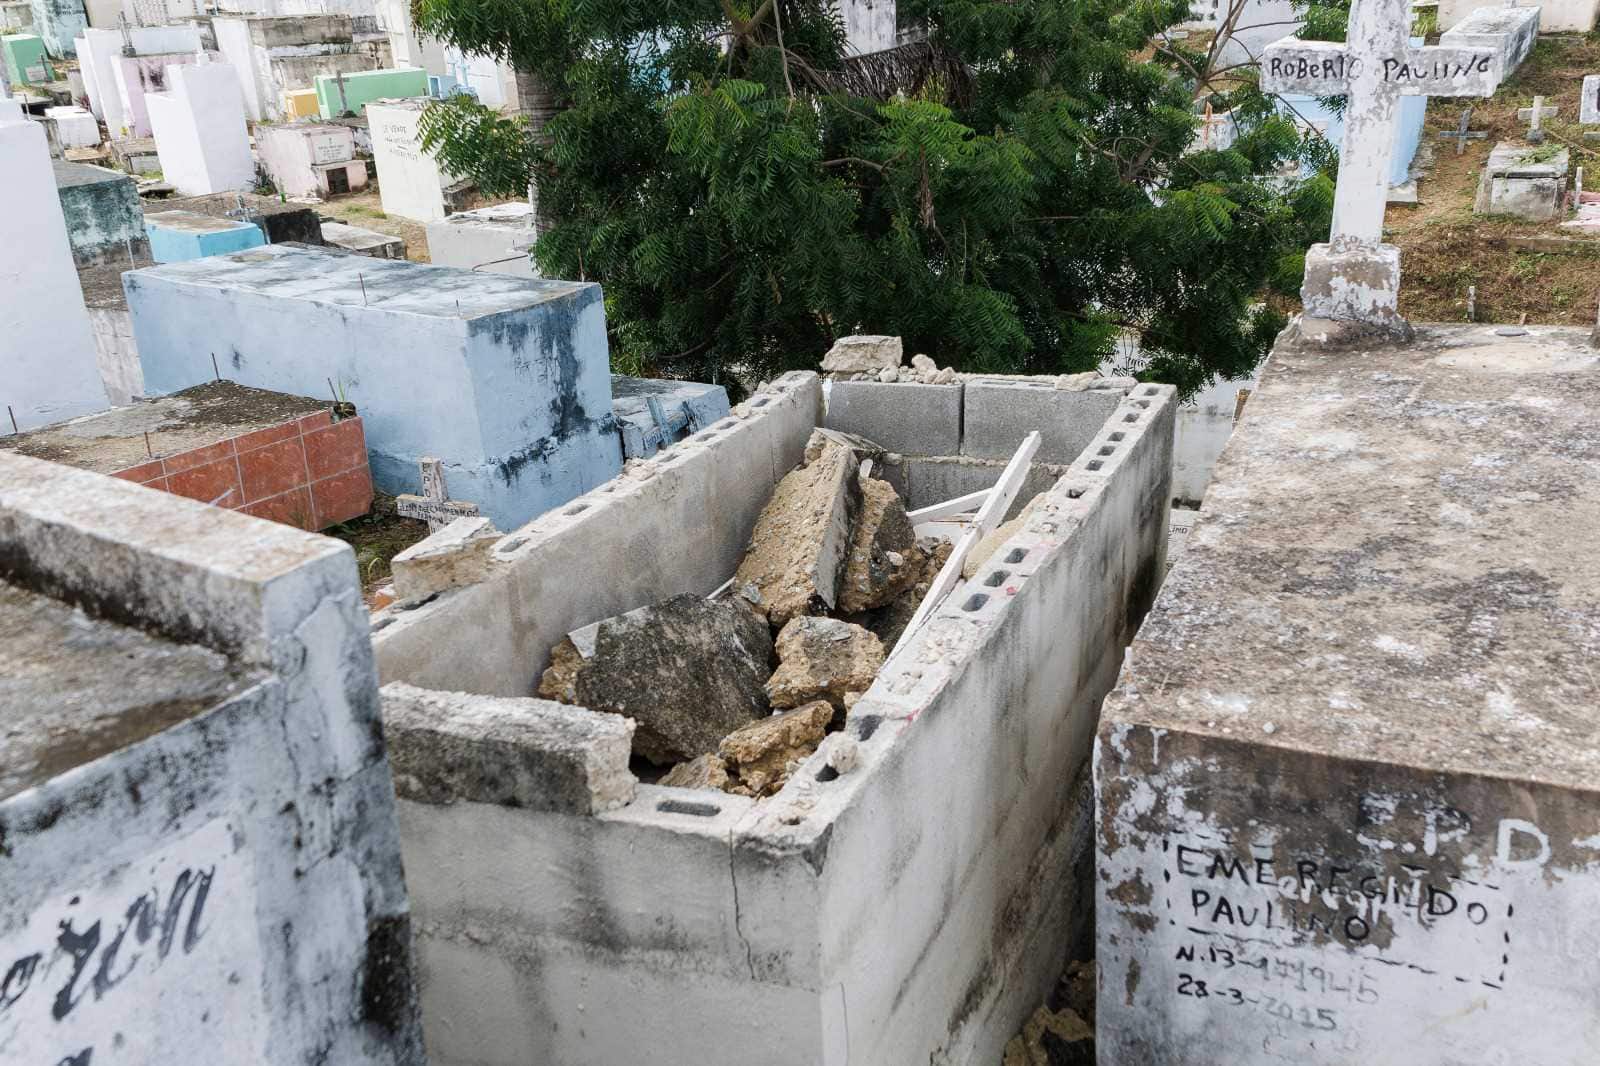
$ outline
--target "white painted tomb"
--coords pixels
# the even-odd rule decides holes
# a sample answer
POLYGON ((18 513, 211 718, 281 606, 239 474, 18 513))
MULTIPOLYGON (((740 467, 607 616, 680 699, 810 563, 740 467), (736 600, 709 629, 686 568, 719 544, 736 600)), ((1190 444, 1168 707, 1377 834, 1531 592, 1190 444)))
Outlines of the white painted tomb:
POLYGON ((452 266, 483 272, 504 273, 527 277, 537 276, 530 253, 536 237, 533 227, 533 206, 524 201, 491 206, 453 214, 439 221, 430 222, 426 229, 430 260, 436 265, 452 266))
POLYGON ((62 148, 97 147, 101 142, 100 126, 91 112, 76 106, 58 106, 45 108, 45 117, 55 124, 57 139, 62 148))
POLYGON ((393 99, 368 103, 367 112, 383 210, 387 214, 424 222, 442 220, 447 214, 444 190, 458 180, 442 169, 434 158, 423 150, 419 143, 418 124, 427 99, 393 99))
POLYGON ((0 411, 0 432, 12 432, 11 418, 22 431, 107 408, 110 404, 97 368, 93 336, 68 237, 43 126, 26 118, 10 118, 0 111, 0 166, 7 202, 0 214, 0 325, 0 404, 11 412, 0 411))
POLYGON ((1501 82, 1510 77, 1532 51, 1540 28, 1541 7, 1536 6, 1480 7, 1465 19, 1441 35, 1440 45, 1452 47, 1488 47, 1497 51, 1496 71, 1501 82))
POLYGON ((1410 6, 1407 0, 1355 0, 1345 44, 1284 38, 1263 52, 1261 86, 1267 92, 1305 92, 1320 96, 1346 95, 1348 107, 1340 160, 1330 241, 1308 249, 1302 293, 1305 316, 1403 332, 1407 328, 1398 311, 1400 250, 1382 242, 1386 198, 1387 178, 1398 101, 1402 95, 1453 96, 1491 96, 1499 83, 1494 49, 1410 45, 1410 6))
POLYGON ((167 67, 167 91, 145 97, 165 181, 174 185, 180 195, 190 196, 252 189, 255 183, 255 168, 236 71, 226 62, 167 67))
POLYGON ((289 197, 325 197, 361 189, 367 185, 367 166, 365 160, 357 160, 354 131, 346 125, 324 123, 292 123, 257 127, 257 150, 262 164, 282 194, 289 197))

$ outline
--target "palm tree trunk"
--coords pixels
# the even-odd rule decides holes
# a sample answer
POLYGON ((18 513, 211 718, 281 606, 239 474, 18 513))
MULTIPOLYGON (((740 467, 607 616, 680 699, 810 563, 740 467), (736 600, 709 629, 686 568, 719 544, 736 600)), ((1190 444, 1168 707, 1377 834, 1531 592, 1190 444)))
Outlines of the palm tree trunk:
MULTIPOLYGON (((547 125, 560 109, 556 94, 544 78, 538 73, 517 65, 514 69, 519 112, 527 121, 532 138, 539 143, 548 143, 547 125)), ((530 175, 528 198, 533 210, 535 232, 540 235, 549 232, 555 221, 539 209, 537 181, 530 175)))

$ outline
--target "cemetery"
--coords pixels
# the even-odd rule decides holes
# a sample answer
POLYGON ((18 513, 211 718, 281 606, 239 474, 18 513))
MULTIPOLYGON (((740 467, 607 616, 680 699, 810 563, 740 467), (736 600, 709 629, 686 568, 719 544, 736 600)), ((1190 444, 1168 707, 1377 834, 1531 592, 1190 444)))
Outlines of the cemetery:
POLYGON ((1600 3, 1206 0, 1138 48, 1084 5, 778 3, 708 13, 685 42, 671 12, 550 5, 525 25, 493 5, 247 0, 215 10, 187 0, 0 1, 0 1061, 72 1066, 127 1062, 491 1066, 846 1066, 1591 1065, 1600 957, 1584 919, 1600 896, 1594 535, 1600 385, 1600 3), (519 67, 538 20, 579 35, 519 67), (452 116, 447 151, 422 147, 427 117, 452 116))

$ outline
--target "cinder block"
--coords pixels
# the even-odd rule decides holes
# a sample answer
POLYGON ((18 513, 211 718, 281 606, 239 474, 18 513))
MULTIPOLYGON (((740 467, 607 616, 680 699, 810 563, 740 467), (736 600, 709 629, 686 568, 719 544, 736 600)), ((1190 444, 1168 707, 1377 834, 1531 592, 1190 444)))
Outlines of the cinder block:
POLYGON ((830 384, 824 426, 862 436, 891 452, 916 455, 958 455, 961 437, 962 389, 961 384, 935 385, 865 381, 836 381, 830 384))
POLYGON ((521 809, 590 815, 621 807, 633 799, 636 780, 628 768, 635 723, 620 715, 599 713, 538 699, 496 697, 433 691, 395 682, 382 688, 384 726, 398 796, 417 802, 440 805, 461 801, 512 806, 521 809))
POLYGON ((996 378, 969 380, 965 383, 960 454, 976 458, 1009 459, 1030 431, 1038 430, 1042 435, 1036 462, 1070 464, 1097 433, 1124 397, 1121 389, 1074 391, 1056 389, 1052 384, 1028 380, 996 378))

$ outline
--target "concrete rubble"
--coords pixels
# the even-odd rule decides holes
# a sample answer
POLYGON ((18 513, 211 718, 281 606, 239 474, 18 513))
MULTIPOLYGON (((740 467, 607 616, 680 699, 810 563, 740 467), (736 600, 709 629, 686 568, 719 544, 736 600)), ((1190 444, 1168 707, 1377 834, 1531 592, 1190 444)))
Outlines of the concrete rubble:
POLYGON ((900 496, 888 482, 869 477, 860 479, 862 507, 853 531, 838 606, 842 612, 853 613, 886 606, 912 584, 919 577, 921 560, 916 553, 916 534, 900 496))
POLYGON ((555 649, 537 690, 540 697, 631 717, 637 724, 633 752, 662 766, 715 751, 724 735, 768 713, 768 703, 763 686, 770 672, 772 641, 765 622, 738 600, 714 601, 686 593, 606 620, 570 634, 555 649))
POLYGON ((721 786, 726 792, 749 796, 775 795, 787 780, 792 766, 812 754, 823 739, 834 716, 834 706, 825 700, 815 700, 794 708, 748 724, 729 734, 721 743, 719 753, 726 766, 736 770, 738 780, 721 786))
POLYGON ((901 337, 865 335, 840 338, 823 358, 822 368, 825 373, 877 373, 884 370, 896 369, 901 365, 903 351, 901 337))
POLYGON ((883 664, 885 656, 880 639, 860 626, 836 619, 809 616, 792 619, 781 631, 775 644, 780 664, 767 683, 766 693, 775 708, 794 708, 818 699, 824 700, 843 711, 847 694, 867 691, 883 664))
POLYGON ((862 506, 857 461, 850 447, 828 440, 816 458, 783 478, 760 517, 746 553, 734 578, 739 586, 752 582, 761 593, 759 609, 777 629, 796 616, 834 607, 838 601, 853 526, 862 506))

